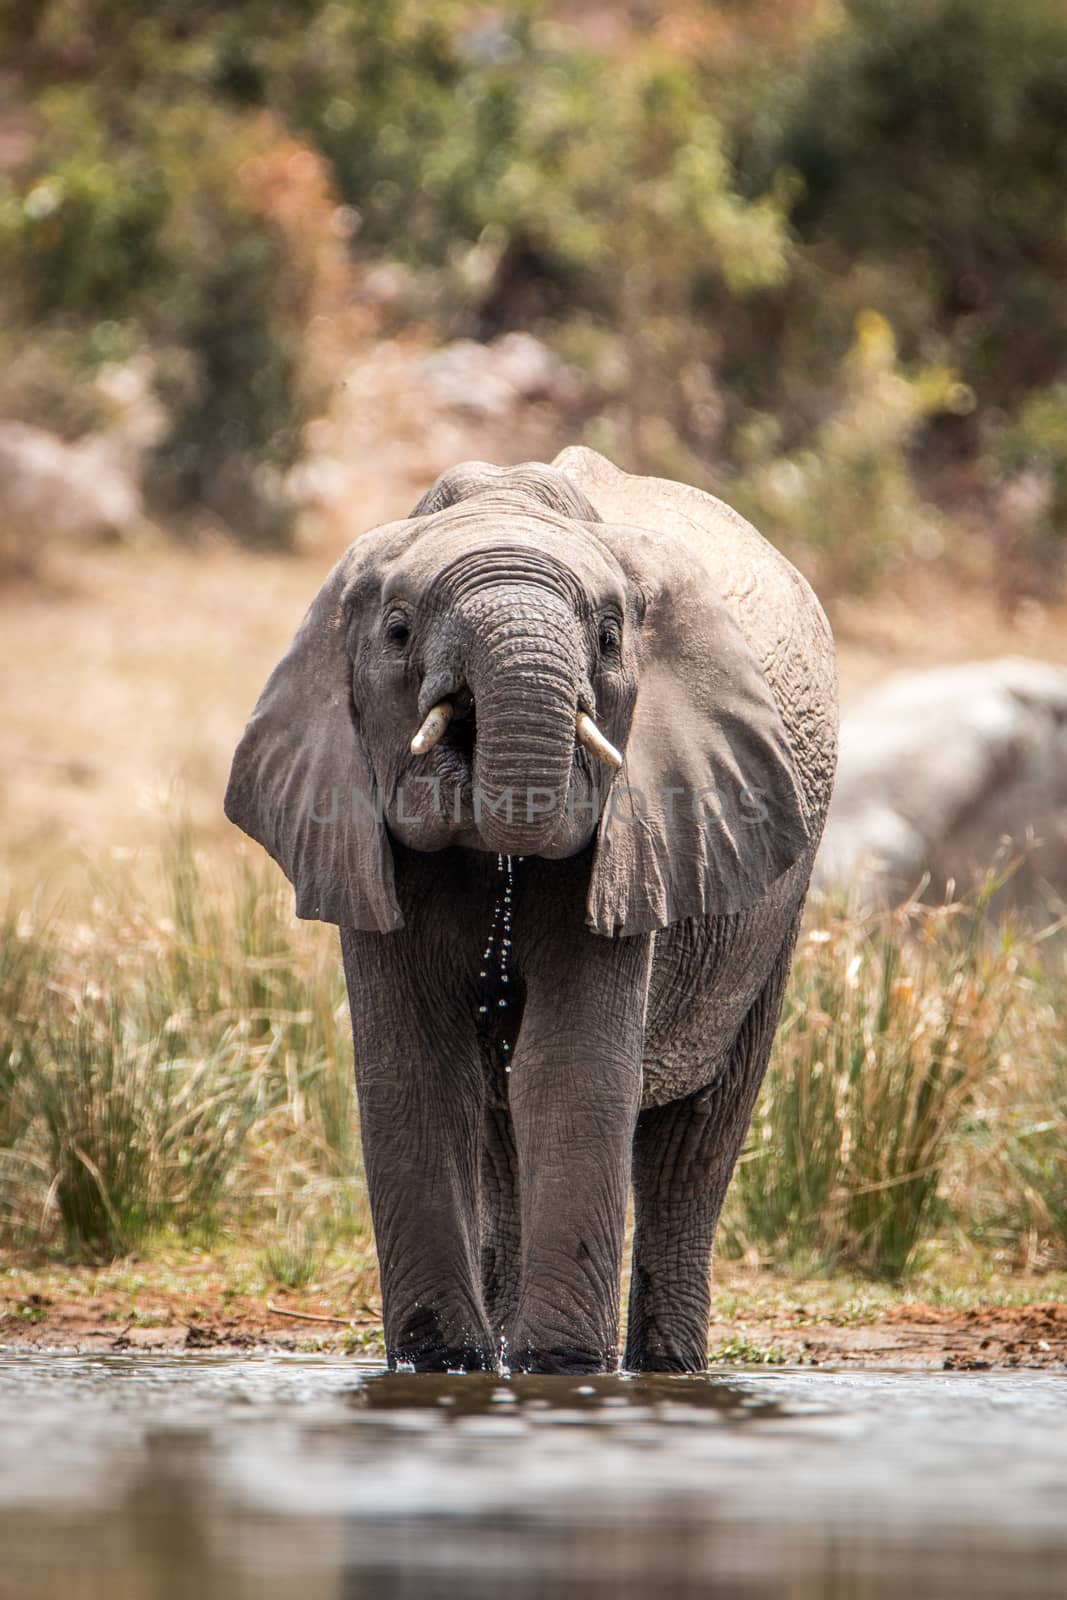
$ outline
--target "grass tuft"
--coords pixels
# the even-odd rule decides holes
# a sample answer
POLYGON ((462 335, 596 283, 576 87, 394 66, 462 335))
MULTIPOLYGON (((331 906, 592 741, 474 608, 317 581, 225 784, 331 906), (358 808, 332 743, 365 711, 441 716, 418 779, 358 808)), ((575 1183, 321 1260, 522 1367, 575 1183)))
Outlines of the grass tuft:
POLYGON ((208 1234, 221 1217, 256 1217, 290 1191, 304 1194, 339 1224, 362 1222, 342 978, 328 941, 294 924, 286 891, 272 875, 247 872, 230 888, 207 881, 187 841, 180 841, 167 865, 166 913, 154 915, 150 902, 125 893, 119 904, 98 903, 92 935, 76 922, 6 916, 0 932, 0 1241, 57 1248, 70 1259, 108 1260, 139 1247, 161 1228, 208 1234))
POLYGON ((1037 945, 984 915, 992 885, 976 904, 929 908, 912 903, 895 913, 861 920, 818 910, 801 938, 772 1063, 729 1199, 723 1237, 725 1249, 823 1269, 844 1268, 894 1280, 913 1267, 922 1246, 938 1234, 972 1246, 990 1233, 990 1216, 1000 1216, 1004 1244, 1013 1224, 1017 1234, 1033 1230, 1052 1254, 1067 1246, 1063 1169, 1062 1077, 1050 1069, 1049 1051, 1058 1025, 1053 997, 1066 991, 1055 957, 1039 966, 1037 945))
POLYGON ((290 1223, 282 1237, 271 1243, 263 1254, 261 1265, 265 1277, 290 1290, 304 1288, 315 1280, 321 1272, 324 1264, 324 1254, 314 1233, 300 1223, 290 1223))

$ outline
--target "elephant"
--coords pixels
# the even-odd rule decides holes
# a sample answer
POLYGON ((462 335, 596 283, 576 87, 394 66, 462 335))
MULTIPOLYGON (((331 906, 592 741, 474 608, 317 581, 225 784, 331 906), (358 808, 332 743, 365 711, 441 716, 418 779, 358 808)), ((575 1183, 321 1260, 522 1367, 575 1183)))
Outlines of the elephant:
POLYGON ((353 1027, 359 1112, 390 1368, 596 1373, 618 1367, 623 1253, 631 1189, 635 1221, 623 1367, 632 1371, 688 1372, 706 1367, 713 1237, 770 1052, 837 760, 836 664, 830 627, 809 585, 781 554, 727 504, 682 483, 627 474, 590 449, 570 446, 549 465, 464 463, 444 473, 406 517, 361 535, 335 565, 262 693, 235 753, 224 807, 230 819, 267 849, 295 887, 297 916, 337 923, 353 1027))

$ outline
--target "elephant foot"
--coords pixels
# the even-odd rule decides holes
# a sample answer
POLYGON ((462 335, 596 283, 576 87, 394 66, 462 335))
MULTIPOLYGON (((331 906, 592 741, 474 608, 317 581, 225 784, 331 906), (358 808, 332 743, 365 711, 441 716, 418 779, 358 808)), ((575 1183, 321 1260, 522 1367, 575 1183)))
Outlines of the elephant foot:
POLYGON ((391 1370, 405 1365, 419 1372, 440 1372, 455 1371, 494 1372, 500 1369, 499 1353, 487 1330, 485 1335, 450 1337, 443 1327, 437 1312, 428 1308, 420 1308, 404 1326, 397 1338, 388 1342, 388 1364, 391 1370))
POLYGON ((632 1329, 628 1335, 622 1364, 623 1370, 636 1373, 690 1373, 704 1371, 707 1366, 707 1334, 677 1330, 673 1334, 664 1332, 654 1325, 650 1327, 632 1329))
POLYGON ((646 1352, 642 1351, 628 1352, 624 1355, 622 1367, 625 1372, 636 1373, 667 1373, 684 1374, 704 1371, 707 1365, 706 1355, 702 1356, 664 1351, 646 1352))

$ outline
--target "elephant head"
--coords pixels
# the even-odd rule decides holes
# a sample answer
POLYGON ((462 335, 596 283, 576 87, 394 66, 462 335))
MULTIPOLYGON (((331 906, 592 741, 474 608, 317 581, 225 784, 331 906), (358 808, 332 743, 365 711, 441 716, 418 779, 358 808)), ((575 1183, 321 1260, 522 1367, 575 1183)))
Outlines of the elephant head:
POLYGON ((629 512, 625 477, 589 451, 571 451, 557 468, 531 464, 506 470, 472 462, 443 475, 405 520, 367 533, 353 544, 327 578, 285 657, 269 680, 235 755, 226 801, 227 815, 268 849, 296 887, 298 915, 386 933, 403 925, 393 883, 392 838, 419 852, 459 846, 513 855, 570 856, 595 841, 587 907, 588 925, 606 936, 647 931, 690 916, 738 911, 753 903, 808 847, 809 837, 792 755, 769 683, 698 553, 636 499, 629 512), (591 462, 593 487, 608 472, 617 493, 606 521, 578 481, 591 462))

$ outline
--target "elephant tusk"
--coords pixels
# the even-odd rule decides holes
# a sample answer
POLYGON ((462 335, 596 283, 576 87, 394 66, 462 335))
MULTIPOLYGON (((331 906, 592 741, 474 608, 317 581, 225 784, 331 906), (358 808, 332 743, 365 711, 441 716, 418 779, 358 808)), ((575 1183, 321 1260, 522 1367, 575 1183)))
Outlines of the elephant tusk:
POLYGON ((428 752, 437 744, 444 734, 454 714, 454 705, 449 701, 441 701, 430 709, 410 743, 410 750, 415 755, 422 755, 428 752))
POLYGON ((599 729, 591 717, 586 712, 579 712, 576 724, 577 739, 605 765, 617 770, 623 766, 623 757, 599 729))

